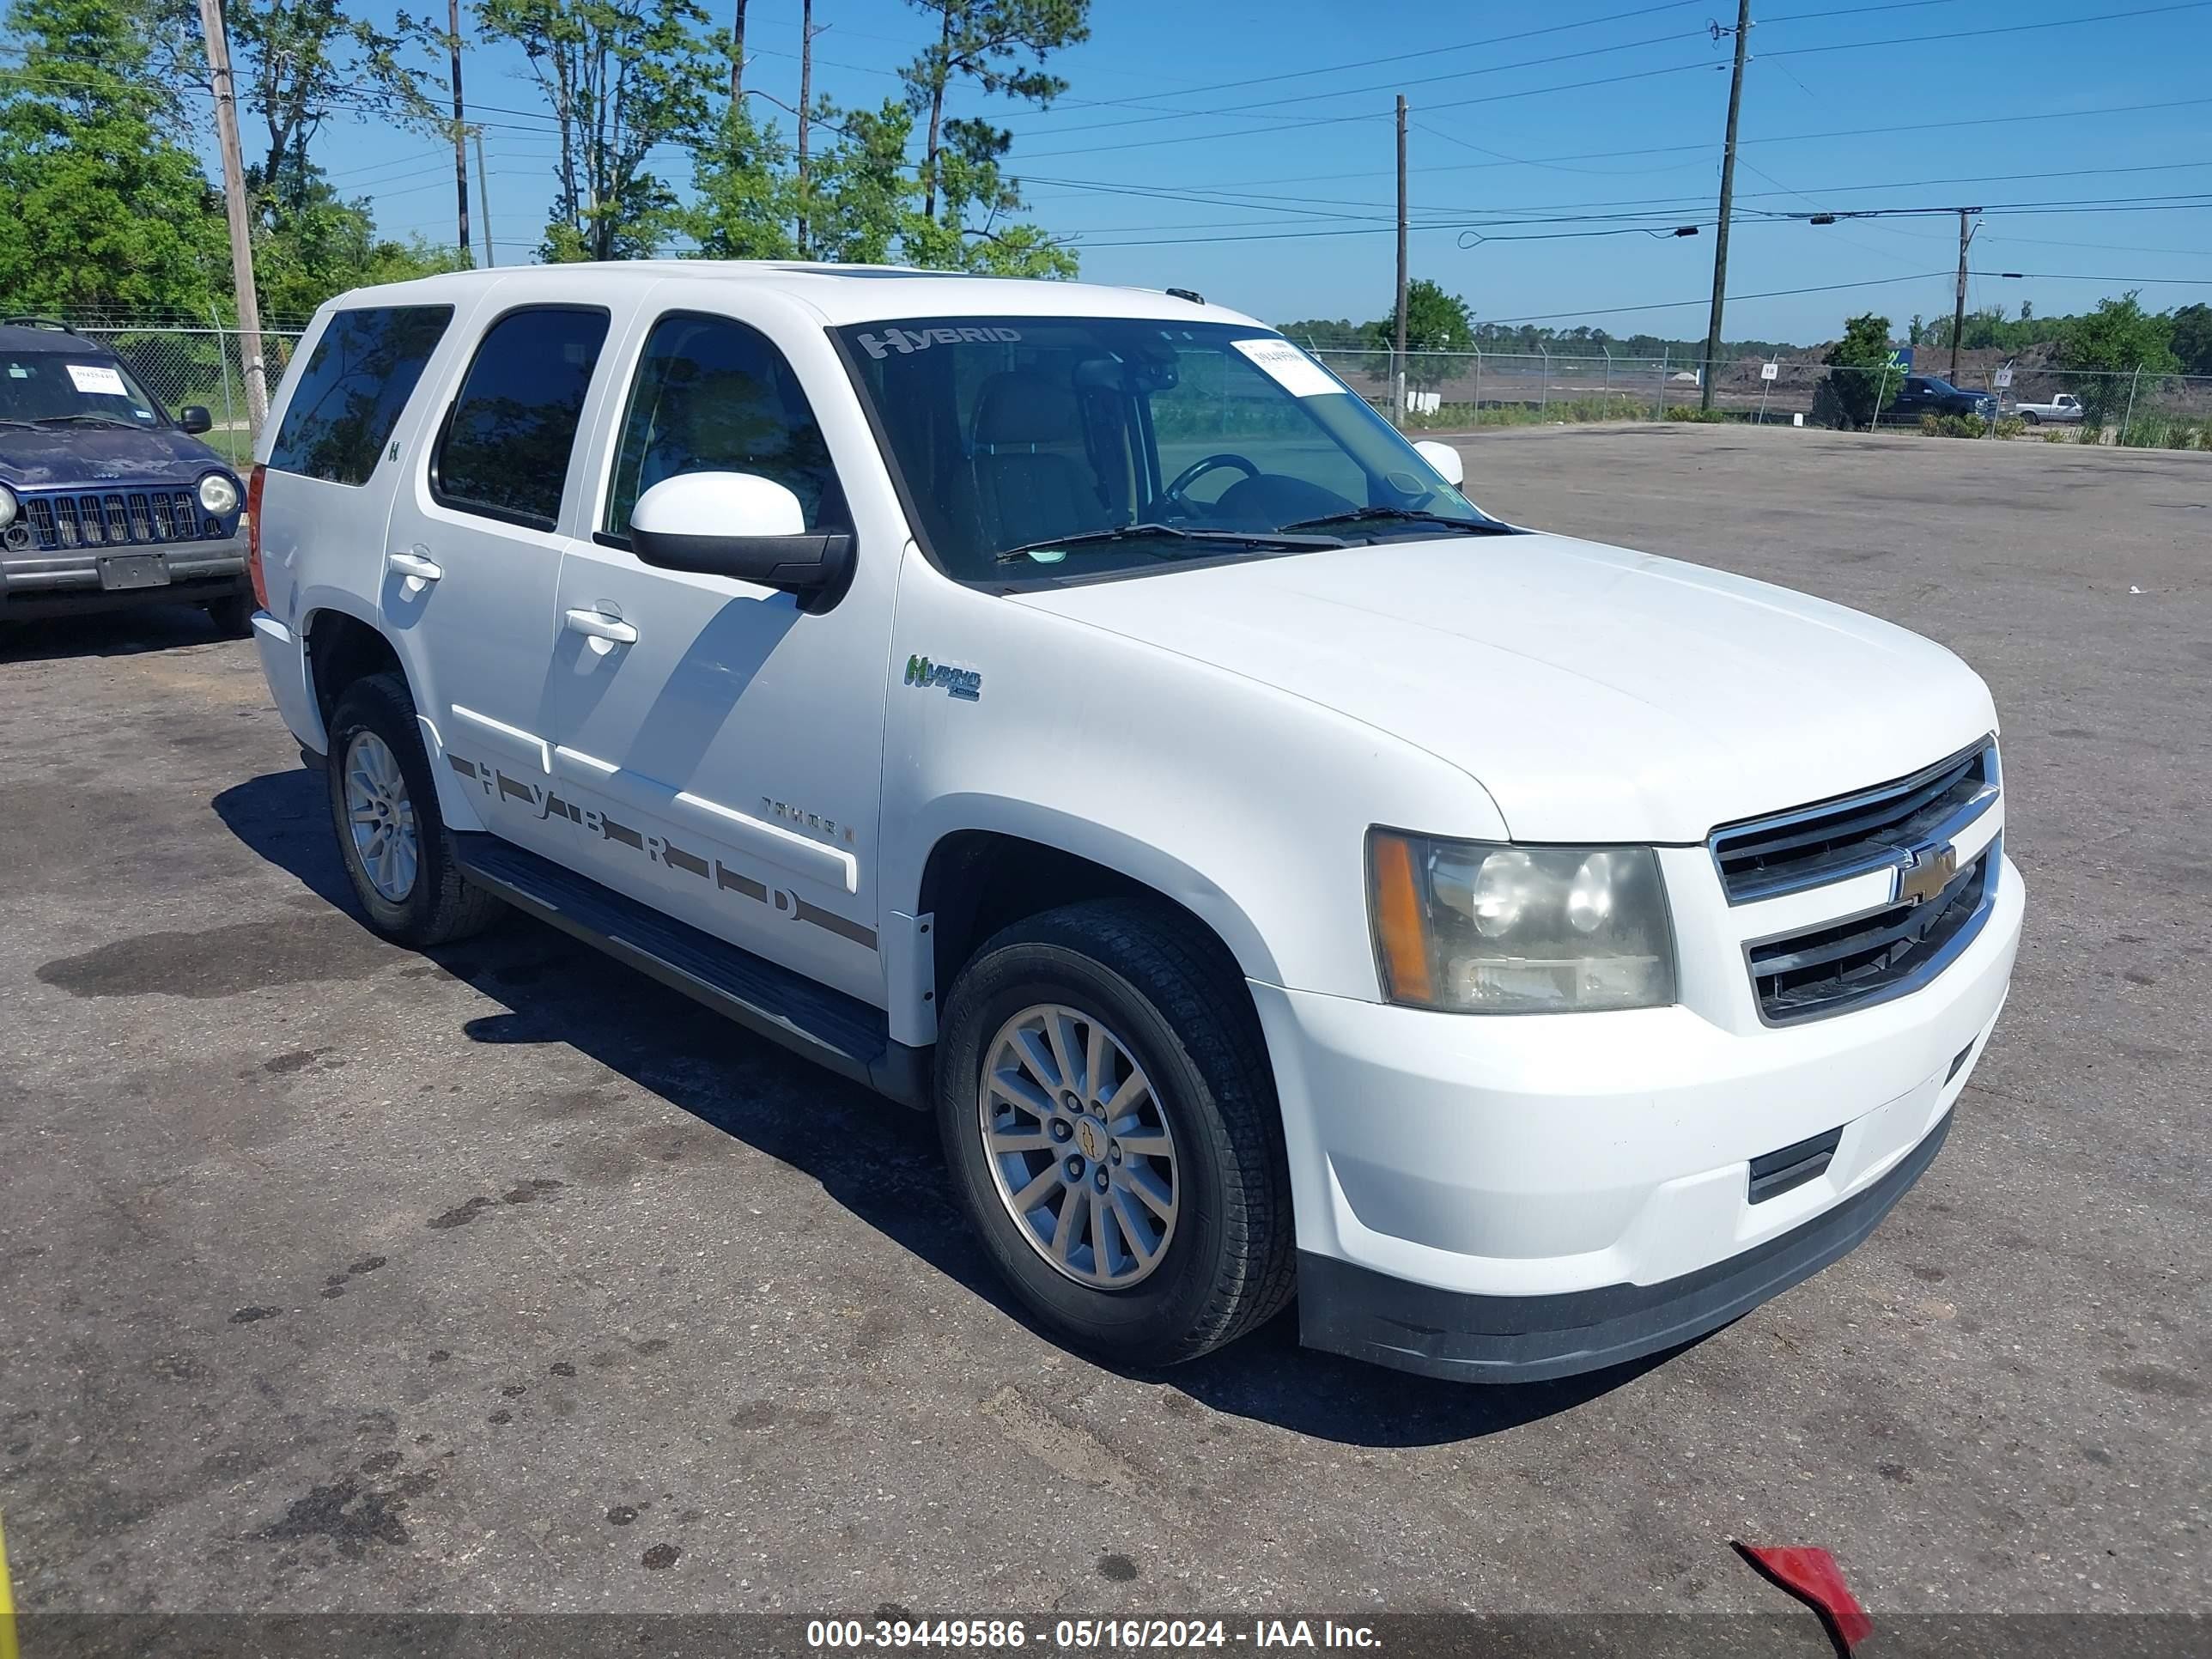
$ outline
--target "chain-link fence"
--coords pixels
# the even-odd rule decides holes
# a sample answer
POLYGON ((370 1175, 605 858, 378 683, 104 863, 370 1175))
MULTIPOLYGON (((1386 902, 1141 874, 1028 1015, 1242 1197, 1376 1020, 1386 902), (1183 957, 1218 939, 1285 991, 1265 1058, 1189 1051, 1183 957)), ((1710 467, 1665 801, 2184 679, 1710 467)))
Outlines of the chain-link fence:
MULTIPOLYGON (((216 424, 204 441, 240 465, 250 459, 255 434, 249 416, 246 380, 251 337, 238 330, 217 327, 77 325, 73 331, 115 352, 144 387, 172 412, 189 404, 207 407, 216 424)), ((259 354, 268 390, 275 391, 300 336, 299 331, 270 329, 261 332, 259 354)))
POLYGON ((1860 429, 1874 425, 1917 429, 1932 416, 1939 430, 1960 436, 1958 422, 1977 417, 1987 435, 2212 450, 2212 376, 2065 370, 2016 365, 2004 386, 1997 368, 1962 369, 1954 384, 1966 398, 1899 398, 1905 370, 1832 368, 1813 359, 1731 359, 1716 371, 1712 413, 1701 412, 1702 383, 1695 359, 1686 356, 1408 352, 1403 361, 1402 391, 1391 350, 1323 349, 1314 353, 1364 398, 1411 428, 1444 431, 1483 426, 1632 420, 1717 419, 1860 429), (1869 422, 1879 400, 1880 422, 1869 422))

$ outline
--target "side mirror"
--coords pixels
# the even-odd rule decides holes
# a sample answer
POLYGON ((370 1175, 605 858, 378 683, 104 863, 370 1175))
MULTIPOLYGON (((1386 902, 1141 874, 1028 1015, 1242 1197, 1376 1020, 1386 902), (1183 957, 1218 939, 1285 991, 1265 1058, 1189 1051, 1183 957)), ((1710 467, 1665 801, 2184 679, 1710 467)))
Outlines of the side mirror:
POLYGON ((1413 446, 1416 451, 1445 482, 1456 489, 1464 483, 1463 463, 1457 451, 1449 446, 1433 440, 1418 441, 1413 446))
POLYGON ((800 501, 787 487, 756 475, 727 471, 701 471, 674 476, 652 486, 638 498, 629 525, 632 548, 641 562, 660 568, 729 578, 804 595, 842 586, 854 563, 854 539, 848 532, 807 532, 800 501))
POLYGON ((213 426, 210 412, 206 407, 199 405, 185 405, 178 410, 179 426, 185 434, 196 435, 204 434, 211 430, 213 426))

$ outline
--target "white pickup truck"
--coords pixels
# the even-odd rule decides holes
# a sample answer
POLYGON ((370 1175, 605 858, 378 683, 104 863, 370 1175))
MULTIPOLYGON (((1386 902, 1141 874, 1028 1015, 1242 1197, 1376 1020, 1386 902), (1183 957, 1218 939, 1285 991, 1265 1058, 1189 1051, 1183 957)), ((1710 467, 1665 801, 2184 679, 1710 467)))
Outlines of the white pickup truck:
POLYGON ((1649 1354, 1718 1327, 1854 1246, 1930 1164, 2008 992, 2025 891, 2004 852, 1996 715, 1983 681, 1942 647, 1869 617, 1727 574, 1504 524, 1467 500, 1453 450, 1410 443, 1317 362, 1267 327, 1192 295, 870 269, 696 262, 465 272, 342 295, 319 312, 279 390, 250 481, 258 647, 276 704, 326 778, 332 825, 362 909, 388 938, 431 946, 519 908, 939 1122, 951 1177, 987 1255, 1048 1329, 1124 1361, 1171 1362, 1226 1342, 1297 1300, 1305 1342, 1412 1370, 1476 1380, 1553 1376, 1649 1354))
POLYGON ((2049 422, 2079 422, 2084 418, 2085 410, 2075 394, 2060 392, 2046 402, 2020 402, 2014 406, 2014 413, 2030 425, 2049 422))

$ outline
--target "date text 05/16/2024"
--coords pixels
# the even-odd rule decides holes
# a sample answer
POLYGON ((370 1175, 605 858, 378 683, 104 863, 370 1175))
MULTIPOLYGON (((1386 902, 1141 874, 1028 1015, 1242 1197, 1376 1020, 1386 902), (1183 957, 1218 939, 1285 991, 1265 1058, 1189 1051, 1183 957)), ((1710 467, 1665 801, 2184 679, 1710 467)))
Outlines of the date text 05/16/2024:
POLYGON ((1257 1649, 1380 1649, 1380 1638, 1370 1626, 1322 1620, 1261 1619, 1235 1624, 1221 1619, 1156 1619, 1151 1618, 1057 1619, 1049 1627, 1019 1619, 810 1620, 806 1630, 807 1646, 818 1651, 940 1649, 994 1650, 1032 1647, 1059 1652, 1166 1651, 1241 1647, 1257 1649))

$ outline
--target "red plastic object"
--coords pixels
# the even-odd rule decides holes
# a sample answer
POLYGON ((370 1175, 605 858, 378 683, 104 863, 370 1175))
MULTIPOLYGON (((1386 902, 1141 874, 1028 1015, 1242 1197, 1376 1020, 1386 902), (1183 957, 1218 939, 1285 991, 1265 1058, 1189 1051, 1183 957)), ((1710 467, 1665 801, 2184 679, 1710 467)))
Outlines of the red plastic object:
POLYGON ((1846 1654, 1873 1633, 1873 1622, 1853 1595, 1832 1556, 1826 1550, 1814 1547, 1758 1547, 1732 1540, 1735 1548, 1770 1581, 1812 1607, 1820 1617, 1832 1638, 1846 1654))

